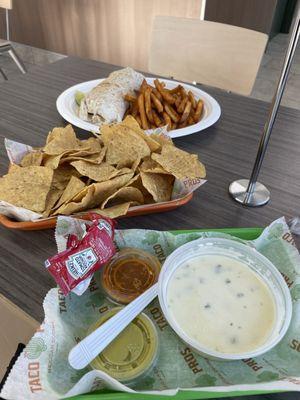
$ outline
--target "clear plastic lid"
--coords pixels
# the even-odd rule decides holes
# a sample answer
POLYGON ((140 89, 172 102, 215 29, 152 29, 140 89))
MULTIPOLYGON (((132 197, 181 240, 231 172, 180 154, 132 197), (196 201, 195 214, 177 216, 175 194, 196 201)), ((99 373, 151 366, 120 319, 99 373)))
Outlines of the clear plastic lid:
POLYGON ((114 302, 121 304, 128 304, 150 287, 157 282, 161 267, 159 260, 151 254, 142 250, 134 248, 124 248, 119 251, 104 267, 102 271, 101 280, 102 286, 109 298, 114 302))
MULTIPOLYGON (((135 379, 139 378, 145 374, 147 374, 156 361, 158 350, 158 338, 156 330, 151 320, 145 314, 141 314, 131 322, 111 344, 90 363, 91 368, 106 372, 111 376, 121 382, 132 383, 135 379)), ((97 323, 91 326, 87 334, 89 334, 122 309, 122 307, 117 307, 105 313, 97 323)))

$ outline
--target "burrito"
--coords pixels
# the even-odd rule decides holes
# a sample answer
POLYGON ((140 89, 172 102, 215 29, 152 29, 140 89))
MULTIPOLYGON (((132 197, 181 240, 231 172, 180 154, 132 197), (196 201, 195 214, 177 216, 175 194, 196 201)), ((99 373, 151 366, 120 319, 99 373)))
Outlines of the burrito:
POLYGON ((107 79, 103 81, 89 92, 84 97, 81 101, 79 109, 79 117, 84 120, 99 125, 106 123, 121 122, 125 113, 127 107, 127 103, 124 99, 125 94, 139 89, 145 76, 128 67, 123 69, 112 72, 107 79))

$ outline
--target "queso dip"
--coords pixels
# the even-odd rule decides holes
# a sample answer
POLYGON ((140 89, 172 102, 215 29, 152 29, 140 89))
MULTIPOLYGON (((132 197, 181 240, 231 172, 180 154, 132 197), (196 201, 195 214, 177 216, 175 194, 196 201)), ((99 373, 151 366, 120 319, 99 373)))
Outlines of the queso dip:
POLYGON ((202 346, 221 353, 240 353, 253 351, 265 343, 271 334, 275 324, 276 316, 276 307, 272 292, 260 276, 242 262, 229 257, 218 255, 206 255, 191 259, 179 266, 169 280, 167 291, 167 304, 173 318, 183 331, 202 346))

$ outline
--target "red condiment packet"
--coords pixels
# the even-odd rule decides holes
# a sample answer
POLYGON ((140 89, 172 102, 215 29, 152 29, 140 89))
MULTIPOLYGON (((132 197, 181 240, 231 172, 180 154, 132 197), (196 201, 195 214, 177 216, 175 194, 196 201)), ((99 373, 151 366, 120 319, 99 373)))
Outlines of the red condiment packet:
POLYGON ((74 234, 70 234, 67 241, 67 249, 50 258, 45 261, 45 265, 48 270, 62 290, 65 296, 80 283, 89 277, 104 264, 109 261, 116 251, 115 246, 113 241, 114 237, 114 230, 115 222, 108 218, 92 213, 91 215, 92 225, 86 224, 86 233, 81 240, 74 234))

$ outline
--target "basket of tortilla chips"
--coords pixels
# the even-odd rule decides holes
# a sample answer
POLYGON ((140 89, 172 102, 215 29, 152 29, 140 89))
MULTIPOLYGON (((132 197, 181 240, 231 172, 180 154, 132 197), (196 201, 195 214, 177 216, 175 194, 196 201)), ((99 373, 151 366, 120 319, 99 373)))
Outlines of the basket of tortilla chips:
POLYGON ((142 131, 133 117, 128 116, 122 123, 103 125, 99 135, 83 140, 78 139, 71 125, 61 128, 55 128, 49 133, 44 148, 36 148, 6 139, 7 152, 11 163, 7 174, 0 179, 0 222, 7 226, 11 223, 16 228, 35 229, 54 227, 56 215, 82 215, 91 210, 113 218, 125 215, 136 215, 160 211, 176 207, 191 199, 193 190, 203 184, 206 173, 205 168, 196 155, 188 153, 176 147, 163 129, 149 133, 142 131), (20 222, 13 222, 7 218, 12 218, 20 222))

